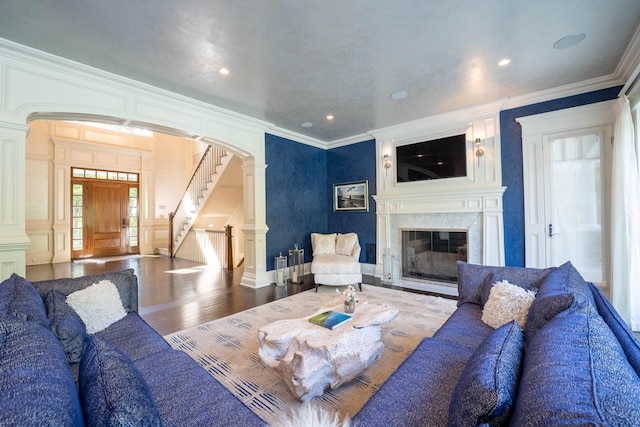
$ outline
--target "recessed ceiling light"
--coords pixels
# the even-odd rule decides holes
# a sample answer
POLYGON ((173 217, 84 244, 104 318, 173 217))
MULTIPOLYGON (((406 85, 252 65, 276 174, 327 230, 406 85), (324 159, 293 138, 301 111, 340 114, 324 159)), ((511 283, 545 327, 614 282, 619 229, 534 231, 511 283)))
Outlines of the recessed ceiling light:
POLYGON ((586 35, 583 33, 578 33, 576 34, 568 35, 556 41, 553 45, 553 49, 563 49, 571 47, 576 45, 585 39, 586 35))
POLYGON ((404 90, 400 90, 395 92, 390 95, 390 98, 394 100, 400 100, 405 98, 408 96, 408 92, 404 90))
POLYGON ((230 72, 228 68, 227 68, 224 67, 219 69, 219 74, 224 75, 229 75, 230 72))
POLYGON ((497 65, 501 67, 503 67, 509 65, 511 61, 509 58, 504 58, 500 60, 497 65))
POLYGON ((301 123, 300 126, 306 128, 312 127, 314 125, 310 122, 303 122, 305 123, 301 123))
POLYGON ((334 116, 330 114, 326 116, 326 119, 330 121, 334 119, 334 116))

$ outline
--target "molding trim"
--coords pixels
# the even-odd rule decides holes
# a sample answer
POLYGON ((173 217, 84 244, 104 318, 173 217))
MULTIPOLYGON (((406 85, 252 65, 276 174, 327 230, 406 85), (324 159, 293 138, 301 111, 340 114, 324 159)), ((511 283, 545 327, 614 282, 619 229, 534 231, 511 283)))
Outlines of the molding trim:
POLYGON ((543 91, 535 92, 525 95, 506 99, 503 104, 501 110, 506 110, 525 106, 562 98, 599 90, 609 88, 615 86, 623 85, 625 81, 613 74, 608 76, 600 77, 555 88, 550 89, 543 91))

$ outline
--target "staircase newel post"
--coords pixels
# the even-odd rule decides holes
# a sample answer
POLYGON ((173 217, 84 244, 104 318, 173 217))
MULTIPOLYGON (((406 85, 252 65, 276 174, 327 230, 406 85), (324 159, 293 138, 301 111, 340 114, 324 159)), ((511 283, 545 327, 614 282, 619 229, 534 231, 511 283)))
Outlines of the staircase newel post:
POLYGON ((170 255, 170 257, 174 258, 173 246, 173 242, 174 238, 173 234, 174 212, 170 212, 169 215, 169 243, 168 247, 170 255))
POLYGON ((226 248, 227 254, 227 266, 228 270, 233 270, 234 266, 233 259, 233 250, 232 231, 233 225, 225 225, 226 248))

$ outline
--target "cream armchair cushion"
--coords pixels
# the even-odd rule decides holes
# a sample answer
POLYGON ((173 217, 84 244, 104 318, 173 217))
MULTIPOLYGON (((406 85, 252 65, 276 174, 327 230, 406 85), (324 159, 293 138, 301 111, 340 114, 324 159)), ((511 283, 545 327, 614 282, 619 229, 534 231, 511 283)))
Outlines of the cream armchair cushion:
POLYGON ((330 234, 326 234, 312 233, 311 236, 313 255, 314 256, 322 254, 336 254, 336 233, 330 234))
POLYGON ((335 254, 341 255, 352 256, 355 247, 358 242, 358 238, 356 233, 350 233, 346 234, 337 234, 335 249, 335 254))
POLYGON ((336 234, 326 234, 312 233, 311 238, 312 242, 313 256, 311 268, 316 286, 316 290, 319 285, 344 286, 358 284, 361 291, 362 276, 359 261, 361 250, 356 233, 336 234))

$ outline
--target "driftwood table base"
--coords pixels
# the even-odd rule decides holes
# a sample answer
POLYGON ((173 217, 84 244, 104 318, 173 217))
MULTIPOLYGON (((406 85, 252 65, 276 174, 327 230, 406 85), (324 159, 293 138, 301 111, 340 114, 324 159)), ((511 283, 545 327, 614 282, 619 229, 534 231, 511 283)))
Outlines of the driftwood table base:
POLYGON ((310 317, 327 310, 342 311, 342 300, 338 298, 311 315, 304 318, 276 321, 259 329, 259 356, 263 364, 279 371, 292 393, 304 402, 322 394, 328 388, 334 389, 354 379, 378 359, 384 350, 384 345, 380 340, 380 325, 392 321, 398 314, 398 310, 390 306, 359 303, 350 321, 332 330, 314 324, 308 321, 310 317))

